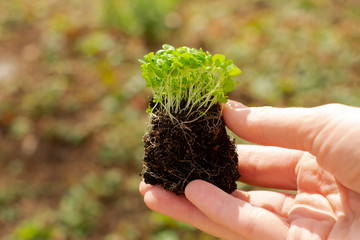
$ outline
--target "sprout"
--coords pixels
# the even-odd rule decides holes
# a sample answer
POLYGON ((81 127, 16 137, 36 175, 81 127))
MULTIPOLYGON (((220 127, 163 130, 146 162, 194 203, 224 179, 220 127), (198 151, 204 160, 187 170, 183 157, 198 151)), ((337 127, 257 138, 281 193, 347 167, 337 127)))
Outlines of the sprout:
POLYGON ((218 54, 212 56, 209 52, 205 52, 201 49, 197 49, 186 47, 175 48, 165 43, 162 48, 155 53, 152 52, 144 56, 144 60, 138 60, 142 63, 141 68, 143 72, 143 76, 146 81, 146 86, 151 88, 153 95, 153 105, 151 103, 147 112, 151 113, 157 107, 171 117, 175 114, 182 112, 188 114, 195 110, 201 109, 205 108, 204 114, 211 106, 220 102, 227 103, 227 98, 226 94, 234 89, 235 85, 233 77, 241 74, 241 70, 234 65, 232 60, 226 59, 224 55, 218 54))

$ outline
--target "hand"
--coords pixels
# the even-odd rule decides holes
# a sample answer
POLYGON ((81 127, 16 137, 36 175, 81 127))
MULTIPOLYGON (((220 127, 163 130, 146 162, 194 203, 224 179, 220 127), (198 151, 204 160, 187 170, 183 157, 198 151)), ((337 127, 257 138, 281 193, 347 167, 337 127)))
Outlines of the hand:
POLYGON ((215 236, 225 239, 359 239, 360 229, 360 109, 336 104, 327 105, 313 108, 273 108, 269 107, 247 108, 239 103, 231 101, 223 108, 223 117, 228 127, 240 137, 251 142, 268 146, 238 145, 239 163, 239 170, 242 175, 240 180, 253 185, 272 188, 298 190, 296 195, 270 191, 236 191, 230 195, 204 181, 196 180, 188 184, 183 195, 177 196, 158 187, 140 183, 140 190, 148 207, 163 214, 184 222, 215 236))

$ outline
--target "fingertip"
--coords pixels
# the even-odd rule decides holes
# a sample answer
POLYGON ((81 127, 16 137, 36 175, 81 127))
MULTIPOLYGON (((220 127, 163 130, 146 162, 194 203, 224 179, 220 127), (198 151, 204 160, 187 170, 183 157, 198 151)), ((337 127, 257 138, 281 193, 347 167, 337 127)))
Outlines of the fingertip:
POLYGON ((165 190, 158 186, 151 186, 144 194, 144 201, 148 208, 149 208, 156 211, 159 207, 159 200, 163 199, 163 197, 165 190))
POLYGON ((147 184, 143 181, 145 180, 142 180, 139 185, 139 191, 142 196, 144 196, 148 190, 150 190, 153 186, 154 185, 147 184))
POLYGON ((241 121, 246 118, 246 117, 249 113, 249 108, 241 103, 236 101, 230 100, 227 103, 222 105, 222 116, 227 127, 235 133, 237 134, 236 131, 238 127, 239 123, 239 121, 241 121))
POLYGON ((226 104, 222 105, 226 108, 235 109, 243 109, 248 107, 243 104, 239 102, 232 100, 229 99, 226 104))
POLYGON ((190 206, 188 201, 184 195, 176 195, 175 193, 164 190, 161 186, 154 186, 146 192, 144 196, 144 201, 147 207, 152 210, 171 217, 176 218, 184 214, 184 209, 190 206))

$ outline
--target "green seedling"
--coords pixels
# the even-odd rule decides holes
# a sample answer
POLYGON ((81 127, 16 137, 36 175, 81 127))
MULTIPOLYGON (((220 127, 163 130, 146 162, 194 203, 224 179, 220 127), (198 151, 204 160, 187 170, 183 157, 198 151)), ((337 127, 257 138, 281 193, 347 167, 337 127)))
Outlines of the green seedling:
POLYGON ((160 186, 169 191, 179 194, 183 193, 186 186, 191 180, 202 179, 209 182, 230 193, 236 189, 236 182, 240 176, 237 166, 237 156, 235 142, 227 134, 224 121, 221 116, 221 108, 219 104, 227 102, 227 93, 234 89, 235 84, 233 77, 241 73, 240 69, 235 66, 232 61, 219 54, 213 56, 208 52, 187 47, 176 48, 165 44, 160 51, 148 53, 141 62, 141 67, 146 84, 153 91, 153 96, 147 111, 150 115, 150 130, 144 137, 144 145, 145 151, 142 175, 146 183, 160 186))
POLYGON ((170 116, 183 112, 189 113, 194 110, 206 107, 205 113, 212 106, 220 102, 223 103, 227 102, 227 98, 226 94, 234 89, 235 85, 233 77, 241 74, 241 70, 233 64, 233 61, 225 58, 223 54, 217 54, 213 56, 208 52, 187 47, 174 48, 172 45, 165 44, 162 49, 154 53, 152 52, 144 56, 144 60, 140 60, 144 78, 146 81, 146 86, 151 88, 153 95, 153 104, 150 104, 148 112, 153 113, 157 105, 170 116))

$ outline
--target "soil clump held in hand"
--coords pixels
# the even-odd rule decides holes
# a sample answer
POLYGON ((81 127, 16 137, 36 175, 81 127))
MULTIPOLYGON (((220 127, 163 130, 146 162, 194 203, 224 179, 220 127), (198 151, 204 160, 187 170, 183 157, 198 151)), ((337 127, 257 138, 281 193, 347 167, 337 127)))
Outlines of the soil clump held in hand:
POLYGON ((173 118, 166 114, 159 108, 155 107, 150 120, 150 130, 144 137, 145 152, 142 175, 146 184, 159 185, 166 190, 173 192, 177 194, 183 193, 186 186, 190 181, 197 179, 202 179, 215 185, 228 193, 233 192, 236 188, 236 182, 240 176, 237 165, 238 161, 235 144, 235 141, 229 137, 226 131, 225 124, 221 116, 220 105, 216 104, 206 111, 205 108, 192 111, 190 115, 181 112, 172 114, 173 118), (207 114, 202 114, 205 110, 207 114))

